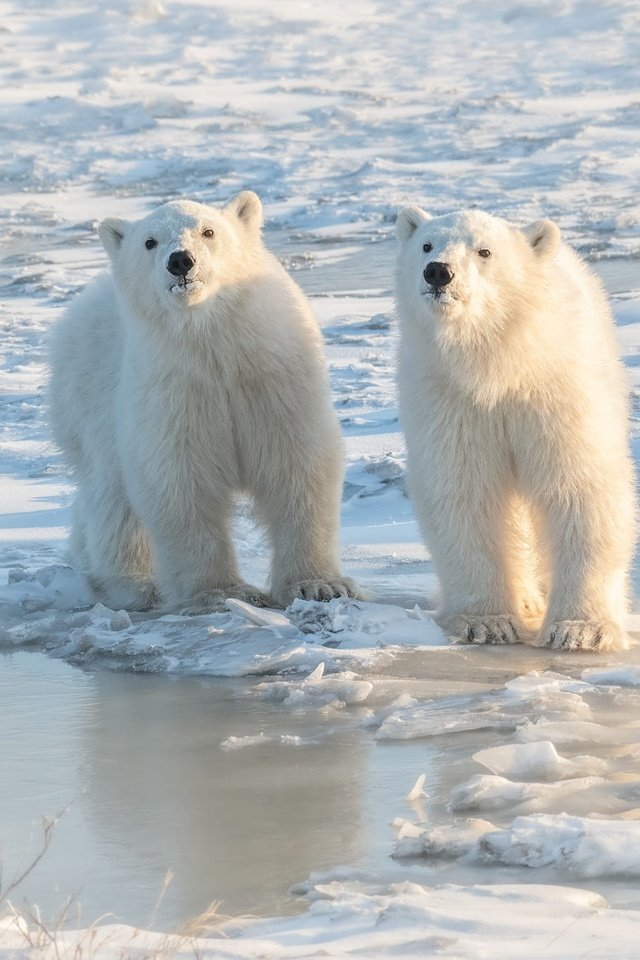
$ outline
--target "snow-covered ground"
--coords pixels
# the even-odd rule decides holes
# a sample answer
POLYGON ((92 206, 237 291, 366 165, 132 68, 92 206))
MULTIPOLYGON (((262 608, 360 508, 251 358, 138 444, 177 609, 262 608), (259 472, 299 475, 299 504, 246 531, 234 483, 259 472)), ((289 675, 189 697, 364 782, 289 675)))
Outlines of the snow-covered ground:
MULTIPOLYGON (((425 611, 432 607, 436 581, 403 490, 404 458, 393 380, 396 333, 391 292, 395 209, 406 201, 438 211, 471 204, 520 220, 549 215, 608 281, 634 400, 634 450, 640 392, 640 222, 637 193, 640 171, 640 12, 635 0, 516 2, 338 0, 218 0, 114 0, 108 4, 0 0, 0 216, 2 249, 0 407, 0 644, 3 650, 34 649, 90 669, 246 678, 244 693, 308 717, 319 733, 338 714, 388 750, 403 750, 402 740, 436 741, 450 759, 450 777, 422 782, 398 783, 392 880, 347 870, 290 878, 310 909, 295 918, 234 922, 196 944, 202 957, 394 956, 517 957, 639 957, 640 649, 600 658, 533 651, 450 648, 425 611), (230 603, 228 612, 204 617, 133 617, 92 604, 84 583, 63 561, 71 488, 48 434, 43 394, 47 332, 70 297, 106 263, 94 226, 105 215, 136 216, 175 196, 220 203, 242 188, 254 188, 266 202, 267 240, 311 296, 325 335, 336 408, 342 424, 348 461, 342 513, 344 566, 375 593, 375 603, 296 603, 284 614, 230 603)), ((103 930, 58 935, 57 947, 105 956, 137 951, 193 952, 193 944, 107 924, 103 930)), ((248 579, 265 579, 265 547, 245 505, 240 507, 236 535, 248 579)), ((41 933, 9 918, 0 927, 0 955, 38 956, 41 933)), ((224 739, 219 748, 247 757, 267 739, 256 732, 224 739)))

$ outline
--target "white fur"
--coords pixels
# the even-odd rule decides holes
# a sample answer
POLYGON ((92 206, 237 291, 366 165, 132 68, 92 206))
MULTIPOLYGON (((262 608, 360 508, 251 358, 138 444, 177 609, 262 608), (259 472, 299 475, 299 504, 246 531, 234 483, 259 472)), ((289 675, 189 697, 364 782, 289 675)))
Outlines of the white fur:
POLYGON ((343 462, 339 430, 331 405, 319 331, 305 297, 261 241, 262 208, 258 196, 246 191, 222 209, 181 201, 166 204, 137 223, 108 218, 100 226, 100 236, 112 262, 112 274, 100 277, 79 296, 57 327, 52 341, 50 399, 54 437, 75 470, 77 485, 71 544, 75 561, 108 604, 136 609, 152 604, 156 587, 169 608, 213 609, 230 595, 264 603, 261 591, 240 582, 229 531, 234 496, 249 491, 272 544, 271 594, 274 602, 284 606, 296 596, 318 599, 357 594, 356 584, 340 575, 337 541, 343 462), (169 255, 187 249, 195 262, 182 285, 167 269, 169 255))
POLYGON ((408 446, 409 490, 442 587, 438 619, 449 634, 478 642, 509 642, 530 637, 536 631, 538 644, 551 647, 617 649, 626 647, 627 578, 635 540, 634 482, 627 435, 627 385, 617 352, 611 315, 603 287, 574 252, 561 242, 557 225, 543 219, 522 230, 478 210, 432 218, 417 207, 402 209, 398 218, 397 302, 401 325, 399 376, 401 415, 408 446), (422 273, 429 261, 447 262, 455 275, 437 299, 422 273))

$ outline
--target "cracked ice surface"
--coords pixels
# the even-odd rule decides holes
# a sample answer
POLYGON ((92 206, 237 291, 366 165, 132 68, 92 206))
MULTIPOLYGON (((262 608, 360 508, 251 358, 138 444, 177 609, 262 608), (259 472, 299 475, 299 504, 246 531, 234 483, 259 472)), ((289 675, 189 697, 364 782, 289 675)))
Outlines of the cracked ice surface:
MULTIPOLYGON (((220 896, 230 913, 281 914, 309 906, 302 915, 232 923, 217 938, 171 946, 175 953, 220 957, 344 955, 473 957, 499 949, 510 958, 628 956, 639 938, 638 868, 640 665, 638 649, 602 658, 535 651, 451 648, 429 616, 438 586, 404 490, 405 458, 394 387, 393 221, 398 204, 417 201, 435 212, 472 204, 521 221, 550 215, 603 276, 610 289, 631 387, 634 453, 640 404, 640 223, 637 213, 640 136, 637 84, 640 20, 636 3, 470 3, 301 2, 116 0, 106 5, 6 1, 0 8, 2 286, 0 300, 0 628, 3 742, 0 795, 7 866, 20 862, 35 820, 75 799, 28 894, 39 899, 80 887, 94 917, 113 910, 137 926, 148 924, 166 868, 177 867, 178 905, 159 907, 158 925, 171 925, 220 896), (324 332, 333 394, 348 457, 342 507, 342 561, 375 595, 373 602, 294 603, 288 611, 257 610, 237 601, 211 616, 133 615, 103 607, 64 558, 72 483, 49 440, 44 392, 47 330, 71 296, 106 264, 94 227, 103 215, 137 216, 176 195, 220 203, 244 187, 257 190, 265 202, 266 239, 310 296, 324 332)), ((79 940, 104 957, 168 948, 161 935, 108 924, 101 931, 57 934, 74 952, 79 940)), ((268 566, 264 543, 243 503, 234 527, 243 570, 263 584, 268 566)), ((0 931, 0 956, 33 956, 22 921, 4 919, 0 931)))

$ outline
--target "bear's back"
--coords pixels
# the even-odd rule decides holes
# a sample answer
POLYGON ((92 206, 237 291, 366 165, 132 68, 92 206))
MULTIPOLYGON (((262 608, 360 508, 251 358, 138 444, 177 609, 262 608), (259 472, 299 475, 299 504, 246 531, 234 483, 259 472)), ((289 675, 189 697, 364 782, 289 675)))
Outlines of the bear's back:
POLYGON ((53 331, 50 344, 51 375, 49 384, 50 416, 55 441, 72 462, 77 459, 80 437, 89 436, 110 418, 122 355, 122 327, 113 278, 108 272, 94 280, 76 297, 53 331))

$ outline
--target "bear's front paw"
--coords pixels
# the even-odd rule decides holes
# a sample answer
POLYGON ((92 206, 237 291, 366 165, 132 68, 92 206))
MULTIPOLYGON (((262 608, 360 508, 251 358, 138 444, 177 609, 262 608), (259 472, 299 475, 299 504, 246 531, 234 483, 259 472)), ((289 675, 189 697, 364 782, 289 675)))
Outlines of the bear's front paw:
POLYGON ((177 614, 184 616, 198 616, 226 610, 226 606, 227 592, 221 589, 212 589, 208 591, 203 591, 194 595, 187 603, 178 607, 177 614))
POLYGON ((268 596, 256 587, 246 583, 240 583, 229 588, 225 591, 227 597, 243 601, 257 607, 268 607, 270 603, 268 596))
POLYGON ((276 605, 286 608, 295 598, 314 601, 327 601, 339 597, 346 597, 364 600, 368 599, 368 595, 353 579, 346 577, 332 578, 326 578, 310 579, 297 581, 286 584, 282 589, 274 591, 273 598, 276 605))
POLYGON ((269 597, 256 587, 242 582, 221 588, 213 588, 207 591, 203 591, 193 596, 190 601, 179 609, 179 614, 187 616, 196 616, 226 610, 226 601, 228 597, 240 600, 258 607, 264 607, 269 606, 269 597))
POLYGON ((626 633, 619 625, 612 621, 572 620, 556 620, 542 630, 538 642, 540 646, 556 649, 569 650, 582 650, 603 652, 616 651, 627 649, 629 645, 626 633))
POLYGON ((503 615, 472 615, 466 616, 460 615, 444 618, 439 622, 447 636, 457 642, 480 644, 496 644, 500 645, 513 644, 521 642, 521 638, 513 619, 509 614, 503 615))

